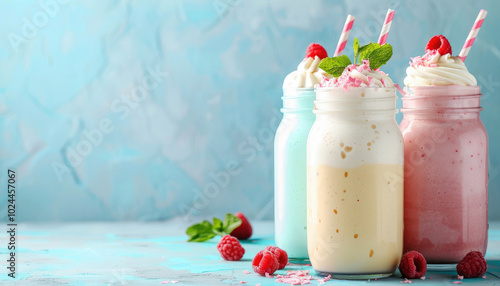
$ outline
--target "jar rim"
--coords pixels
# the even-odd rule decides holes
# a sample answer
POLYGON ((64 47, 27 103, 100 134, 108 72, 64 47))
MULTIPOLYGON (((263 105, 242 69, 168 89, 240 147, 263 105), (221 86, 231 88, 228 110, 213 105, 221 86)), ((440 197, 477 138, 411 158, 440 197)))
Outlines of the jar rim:
POLYGON ((285 88, 284 86, 283 91, 288 91, 305 92, 310 92, 315 90, 315 88, 291 88, 289 87, 285 88))
POLYGON ((395 85, 394 87, 349 87, 346 89, 343 88, 345 87, 317 87, 313 89, 316 91, 321 91, 336 90, 340 90, 345 91, 361 89, 377 90, 380 89, 394 90, 396 89, 395 85))
POLYGON ((315 100, 314 103, 325 103, 343 101, 352 101, 371 102, 389 100, 394 100, 398 98, 397 96, 381 97, 366 97, 362 98, 346 96, 344 97, 334 97, 330 99, 322 100, 315 100))
POLYGON ((313 112, 313 108, 281 108, 280 110, 283 114, 288 113, 309 113, 314 114, 313 112))
POLYGON ((315 95, 302 95, 298 96, 282 96, 281 99, 285 101, 286 100, 302 99, 315 98, 315 95))
POLYGON ((453 100, 466 99, 482 97, 482 94, 477 94, 459 95, 447 94, 445 95, 436 95, 438 96, 432 95, 416 95, 404 96, 402 97, 402 101, 410 101, 429 100, 441 100, 439 101, 448 100, 453 100))
POLYGON ((356 116, 360 114, 366 115, 387 114, 396 114, 399 112, 397 108, 391 108, 389 109, 382 109, 362 110, 356 110, 336 109, 315 109, 312 111, 316 114, 337 113, 345 113, 350 114, 354 116, 356 116))
POLYGON ((438 107, 435 107, 431 108, 401 108, 400 110, 401 112, 406 114, 415 113, 427 113, 430 111, 434 111, 439 110, 443 111, 440 113, 464 113, 479 112, 483 110, 483 108, 481 107, 474 107, 456 108, 438 107))
POLYGON ((464 96, 481 95, 481 86, 469 86, 452 85, 448 86, 422 86, 404 87, 404 93, 402 98, 421 97, 433 97, 456 96, 464 96))
POLYGON ((283 91, 283 95, 281 98, 284 102, 289 100, 294 101, 292 100, 309 99, 314 99, 316 96, 314 89, 310 88, 297 88, 285 89, 284 87, 283 91))

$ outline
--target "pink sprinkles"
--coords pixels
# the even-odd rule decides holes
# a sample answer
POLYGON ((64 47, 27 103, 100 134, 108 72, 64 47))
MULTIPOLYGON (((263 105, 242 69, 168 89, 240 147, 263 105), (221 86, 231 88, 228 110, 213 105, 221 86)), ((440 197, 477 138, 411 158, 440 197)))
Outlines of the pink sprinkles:
POLYGON ((316 280, 320 283, 318 284, 323 284, 330 280, 331 279, 331 275, 327 275, 329 276, 323 277, 325 278, 321 280, 321 279, 316 280))
MULTIPOLYGON (((309 274, 309 270, 300 270, 296 271, 287 271, 287 275, 277 275, 276 278, 275 282, 283 283, 287 284, 296 285, 300 285, 311 284, 312 278, 311 274, 310 276, 309 274)), ((317 279, 317 283, 318 281, 320 285, 331 279, 331 275, 327 275, 329 276, 322 278, 324 279, 317 279)))
POLYGON ((464 282, 460 281, 457 281, 453 282, 453 284, 461 284, 464 282))
MULTIPOLYGON (((276 278, 275 282, 284 283, 294 285, 300 285, 311 284, 312 275, 309 275, 309 270, 303 271, 304 270, 299 270, 297 271, 287 271, 287 275, 277 275, 276 278)), ((322 280, 317 280, 320 281, 324 281, 322 280)))
POLYGON ((427 67, 437 67, 437 64, 435 63, 429 63, 432 58, 435 57, 438 52, 436 51, 438 50, 430 50, 423 56, 418 56, 414 58, 411 58, 410 65, 411 67, 416 68, 420 66, 427 67))
POLYGON ((247 270, 243 270, 243 273, 246 274, 251 274, 251 272, 247 270))
MULTIPOLYGON (((371 70, 369 64, 369 60, 363 60, 361 65, 352 64, 345 68, 345 69, 340 77, 336 78, 329 79, 324 76, 320 84, 320 87, 342 87, 344 91, 351 87, 378 87, 374 83, 375 79, 367 75, 365 80, 354 77, 353 74, 360 74, 364 75, 365 72, 377 72, 383 75, 387 75, 381 71, 371 70)), ((381 82, 384 87, 387 87, 385 82, 382 78, 381 82)))
POLYGON ((412 281, 406 278, 405 279, 404 281, 400 281, 400 283, 409 283, 407 284, 412 283, 412 281))

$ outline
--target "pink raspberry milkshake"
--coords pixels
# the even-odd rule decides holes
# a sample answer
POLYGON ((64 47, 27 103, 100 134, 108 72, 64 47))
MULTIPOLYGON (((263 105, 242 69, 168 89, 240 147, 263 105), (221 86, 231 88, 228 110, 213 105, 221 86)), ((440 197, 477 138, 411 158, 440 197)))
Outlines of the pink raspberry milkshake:
POLYGON ((403 95, 403 109, 404 117, 400 125, 404 140, 405 166, 404 197, 404 252, 414 250, 423 254, 428 263, 456 263, 472 249, 485 254, 487 245, 488 167, 488 137, 484 126, 479 117, 481 92, 474 77, 468 71, 461 59, 451 56, 451 47, 444 36, 435 36, 429 41, 426 54, 422 57, 414 58, 407 69, 405 84, 409 93, 403 95))

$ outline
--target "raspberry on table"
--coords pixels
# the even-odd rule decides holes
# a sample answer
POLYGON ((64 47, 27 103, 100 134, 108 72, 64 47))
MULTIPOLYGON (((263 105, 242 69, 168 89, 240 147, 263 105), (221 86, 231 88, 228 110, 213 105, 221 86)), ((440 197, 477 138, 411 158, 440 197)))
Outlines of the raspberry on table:
POLYGON ((417 279, 425 276, 427 268, 427 264, 425 259, 423 255, 416 251, 410 251, 405 254, 402 258, 399 266, 399 270, 403 277, 411 279, 417 279))
POLYGON ((268 246, 263 250, 267 250, 273 253, 277 259, 279 263, 279 270, 284 269, 288 262, 288 256, 286 251, 278 247, 272 246, 268 246))
POLYGON ((267 275, 272 274, 278 269, 279 265, 279 263, 275 255, 271 252, 267 250, 263 250, 258 252, 255 256, 252 261, 252 267, 255 272, 263 276, 267 275))
POLYGON ((312 57, 314 60, 315 56, 317 56, 321 59, 328 57, 326 50, 319 44, 315 43, 311 43, 307 48, 305 58, 306 58, 312 57))
POLYGON ((225 235, 224 238, 223 236, 217 245, 217 248, 223 259, 231 261, 240 261, 243 256, 245 252, 244 248, 241 245, 237 238, 234 237, 229 235, 225 235))
POLYGON ((440 55, 451 54, 452 54, 452 50, 448 40, 442 35, 436 35, 430 39, 425 48, 426 52, 429 50, 436 50, 438 51, 440 55))
POLYGON ((459 275, 465 278, 476 278, 484 275, 487 270, 487 264, 481 252, 477 251, 471 251, 458 263, 456 268, 459 275))

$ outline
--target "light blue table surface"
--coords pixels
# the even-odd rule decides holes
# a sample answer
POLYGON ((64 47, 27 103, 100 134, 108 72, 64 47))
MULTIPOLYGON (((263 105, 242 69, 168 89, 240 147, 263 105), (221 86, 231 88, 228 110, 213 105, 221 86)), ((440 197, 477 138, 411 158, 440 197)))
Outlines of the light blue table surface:
MULTIPOLYGON (((332 56, 348 14, 356 17, 344 54, 352 58, 354 36, 363 44, 377 41, 388 9, 396 11, 387 41, 395 48, 392 58, 382 69, 396 83, 403 85, 410 58, 425 54, 425 45, 432 36, 444 34, 457 56, 481 8, 489 12, 466 60, 467 68, 481 87, 481 117, 489 135, 489 206, 500 203, 500 119, 500 0, 428 0, 424 1, 380 0, 277 0, 267 1, 209 0, 1 0, 0 5, 0 182, 7 181, 7 167, 18 170, 18 202, 22 210, 17 215, 17 220, 36 222, 63 221, 120 221, 127 220, 158 221, 180 216, 223 216, 227 212, 243 212, 247 217, 272 220, 274 191, 273 154, 275 132, 281 117, 283 79, 301 63, 309 43, 321 43, 332 56), (218 193, 217 198, 204 199, 203 193, 218 193), (227 169, 235 169, 229 176, 225 176, 227 169)), ((489 207, 489 217, 500 221, 500 208, 489 207)), ((3 198, 0 202, 0 213, 7 214, 7 202, 3 198)), ((401 96, 398 92, 397 108, 402 108, 401 96)), ((396 118, 399 123, 404 113, 398 112, 396 118)))
MULTIPOLYGON (((167 285, 165 281, 179 281, 176 285, 257 285, 285 285, 255 274, 251 267, 251 260, 255 254, 266 246, 274 244, 273 232, 274 226, 272 222, 253 222, 254 234, 251 239, 242 243, 246 251, 242 261, 236 262, 223 261, 216 249, 217 237, 205 243, 186 243, 187 237, 184 233, 187 223, 181 220, 171 220, 166 222, 146 223, 135 222, 107 223, 24 224, 18 226, 17 242, 20 249, 17 254, 18 263, 16 279, 8 278, 3 266, 0 277, 0 285, 167 285), (249 270, 252 274, 244 274, 243 270, 249 270), (240 284, 241 280, 247 284, 240 284)), ((486 256, 488 263, 486 278, 464 279, 462 284, 500 285, 500 222, 494 222, 490 224, 488 252, 486 256)), ((428 271, 426 276, 433 279, 413 280, 414 284, 439 285, 456 285, 457 275, 454 270, 436 269, 428 271)), ((397 271, 391 278, 355 281, 331 280, 323 285, 359 285, 363 284, 400 285, 403 280, 397 271)), ((291 264, 275 274, 284 274, 288 270, 311 270, 311 274, 316 276, 312 268, 303 264, 291 264)), ((0 258, 3 262, 7 255, 6 248, 0 247, 0 258)), ((318 281, 312 281, 311 285, 318 285, 318 281)), ((6 244, 4 234, 1 240, 6 244)))

